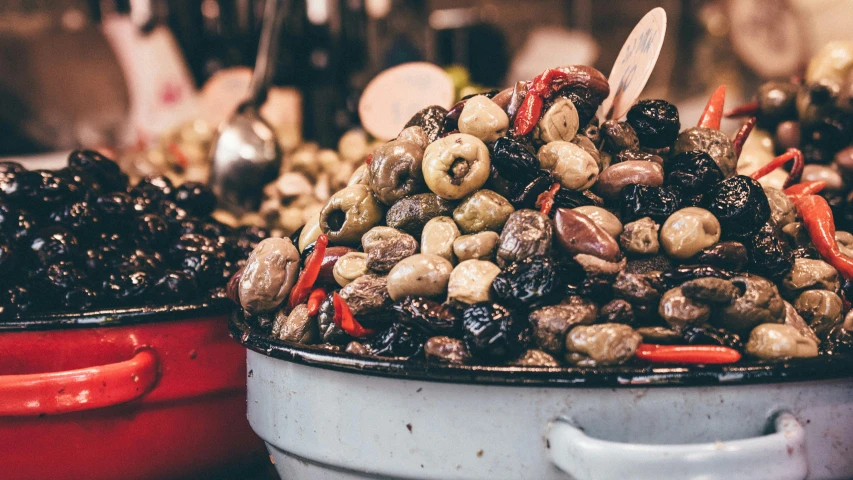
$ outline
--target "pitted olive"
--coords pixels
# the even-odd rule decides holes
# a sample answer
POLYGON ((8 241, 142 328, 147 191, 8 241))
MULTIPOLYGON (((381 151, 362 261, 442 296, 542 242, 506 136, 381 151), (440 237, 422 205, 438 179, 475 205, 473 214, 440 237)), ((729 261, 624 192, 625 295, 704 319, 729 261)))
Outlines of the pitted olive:
POLYGON ((619 242, 622 248, 626 253, 630 253, 642 255, 649 255, 658 253, 659 249, 658 231, 660 227, 650 217, 644 217, 635 221, 625 224, 623 232, 619 235, 619 242))
POLYGON ((666 221, 660 230, 660 242, 666 252, 670 257, 682 260, 692 257, 704 249, 718 242, 721 235, 720 223, 714 215, 705 209, 694 207, 688 207, 674 212, 666 221))
POLYGON ((557 141, 570 141, 576 136, 579 126, 578 112, 574 104, 568 99, 564 97, 559 97, 553 103, 544 113, 538 123, 538 136, 543 142, 547 143, 557 141))
POLYGON ((543 351, 534 349, 528 349, 521 357, 509 363, 512 364, 510 365, 532 367, 560 367, 559 363, 554 357, 543 351))
POLYGON ((571 304, 547 306, 532 311, 529 316, 530 323, 533 328, 533 337, 538 347, 547 352, 556 355, 560 355, 564 352, 566 335, 573 328, 579 325, 589 325, 596 321, 598 310, 594 303, 585 300, 571 304))
POLYGON ((538 156, 542 168, 551 171, 554 178, 558 180, 562 186, 570 190, 581 191, 589 188, 598 180, 599 170, 599 164, 589 153, 576 144, 564 141, 553 141, 540 148, 538 156))
POLYGON ((453 266, 447 259, 437 255, 420 253, 410 256, 397 263, 388 275, 388 292, 393 300, 396 301, 408 296, 437 297, 444 295, 447 291, 448 282, 453 266))
POLYGON ((333 268, 333 275, 336 282, 342 287, 347 285, 358 278, 369 273, 367 262, 368 257, 366 253, 358 252, 349 252, 338 259, 333 268))
POLYGON ((484 95, 477 95, 466 100, 458 120, 458 128, 461 133, 471 135, 487 143, 492 142, 506 135, 509 124, 509 119, 505 111, 484 95))
POLYGON ((538 211, 526 209, 516 211, 510 215, 501 233, 497 254, 498 265, 507 265, 513 262, 535 255, 544 255, 550 252, 553 234, 552 225, 548 216, 538 211))
POLYGON ((309 315, 307 305, 302 304, 295 307, 288 316, 283 308, 276 315, 274 323, 274 330, 278 330, 278 337, 280 340, 304 344, 311 344, 317 341, 318 335, 318 329, 316 318, 309 315), (276 329, 276 325, 281 325, 277 328, 276 329))
POLYGON ((842 322, 842 300, 836 293, 825 290, 808 290, 801 293, 797 298, 793 305, 796 310, 809 325, 816 335, 823 337, 834 327, 838 324, 842 322))
POLYGON ((793 203, 788 196, 781 190, 765 186, 764 189, 770 208, 771 214, 771 218, 780 229, 790 223, 796 221, 796 213, 793 203))
POLYGON ((422 148, 415 143, 403 140, 395 140, 386 143, 375 150, 371 161, 368 167, 367 181, 370 188, 379 201, 389 206, 401 198, 423 191, 425 187, 423 179, 422 163, 424 152, 422 148))
POLYGON ((587 326, 577 326, 568 333, 565 346, 567 351, 566 358, 569 362, 582 366, 611 365, 622 363, 633 356, 642 340, 642 336, 629 326, 622 324, 599 324, 587 326))
POLYGON ((319 224, 322 232, 326 234, 331 242, 338 244, 351 245, 357 245, 361 239, 362 235, 382 220, 384 213, 382 205, 376 200, 367 186, 363 185, 349 186, 334 194, 320 212, 319 224))
POLYGON ((303 227, 298 239, 298 248, 300 252, 304 251, 306 247, 314 243, 322 232, 319 224, 320 216, 319 212, 309 219, 303 227))
POLYGON ((400 261, 416 253, 418 249, 418 243, 412 236, 390 227, 377 226, 372 228, 362 236, 361 243, 367 256, 367 267, 374 272, 387 273, 400 261))
POLYGON ((453 219, 462 231, 467 234, 475 233, 483 231, 500 231, 509 217, 515 210, 508 200, 491 190, 481 189, 472 194, 460 203, 453 213, 453 219))
POLYGON ((495 258, 495 253, 500 236, 496 232, 488 231, 473 234, 460 236, 453 241, 453 251, 459 262, 472 259, 493 261, 495 258))
POLYGON ((490 171, 490 160, 488 148, 482 141, 471 135, 460 133, 446 136, 431 143, 425 150, 423 162, 423 177, 426 184, 433 193, 445 199, 454 200, 462 198, 482 187, 488 179, 490 171))
POLYGON ((448 299, 470 304, 488 301, 492 296, 491 286, 494 279, 501 271, 499 267, 491 262, 479 260, 467 260, 460 263, 452 270, 447 287, 448 299))
POLYGON ((250 315, 274 310, 286 299, 296 281, 300 262, 300 255, 289 239, 285 238, 268 238, 261 241, 249 257, 243 271, 238 288, 241 305, 250 315))
POLYGON ((813 340, 803 336, 792 326, 781 324, 761 324, 754 328, 751 333, 746 348, 747 353, 755 357, 765 360, 782 360, 790 358, 803 358, 814 357, 818 355, 818 346, 813 340))
POLYGON ((455 264, 455 259, 453 251, 453 243, 460 235, 459 229, 453 219, 443 216, 434 218, 428 222, 424 227, 421 239, 421 253, 438 255, 444 258, 450 262, 455 264))
POLYGON ((782 282, 782 286, 786 294, 791 297, 796 296, 798 292, 809 289, 821 289, 833 292, 838 292, 840 288, 840 283, 838 273, 836 269, 827 263, 821 260, 802 258, 796 258, 793 267, 785 277, 782 282))
POLYGON ((423 151, 430 142, 423 128, 419 126, 411 126, 403 129, 398 135, 397 139, 414 143, 422 149, 423 151))
POLYGON ((740 295, 730 304, 720 309, 714 319, 714 324, 737 333, 745 333, 757 325, 784 322, 785 316, 785 309, 784 302, 774 284, 770 281, 756 275, 743 275, 731 279, 731 281, 739 290, 740 295))
POLYGON ((360 316, 378 312, 389 309, 392 303, 388 290, 387 278, 383 276, 371 275, 365 275, 356 279, 344 287, 340 291, 340 296, 346 303, 353 315, 360 316))
POLYGON ((581 206, 573 209, 573 210, 589 217, 593 222, 615 238, 619 237, 623 230, 622 224, 616 216, 606 209, 596 206, 581 206))
POLYGON ((711 310, 709 306, 703 303, 694 300, 685 296, 680 286, 666 291, 661 299, 658 310, 659 315, 672 328, 677 331, 683 330, 687 326, 705 323, 710 318, 711 310))
POLYGON ((432 193, 423 193, 400 199, 389 209, 386 215, 386 222, 388 226, 399 229, 416 237, 420 237, 425 224, 431 219, 440 216, 450 216, 455 206, 455 203, 444 199, 432 193))

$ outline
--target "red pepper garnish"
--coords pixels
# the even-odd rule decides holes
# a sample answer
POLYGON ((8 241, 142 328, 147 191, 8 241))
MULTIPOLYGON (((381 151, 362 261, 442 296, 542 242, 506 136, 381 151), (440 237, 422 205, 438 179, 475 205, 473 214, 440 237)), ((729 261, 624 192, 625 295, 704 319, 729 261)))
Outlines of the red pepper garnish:
POLYGON ((734 349, 727 347, 715 345, 674 345, 640 344, 635 354, 638 359, 654 363, 679 364, 722 364, 735 363, 741 359, 741 353, 734 349))
POLYGON ((363 327, 354 317, 350 309, 344 299, 336 292, 333 295, 333 302, 335 309, 335 313, 333 319, 334 323, 348 334, 354 337, 361 338, 372 335, 375 331, 363 327))
POLYGON ((744 145, 755 125, 758 118, 753 116, 749 118, 745 124, 741 128, 736 135, 733 142, 736 158, 739 158, 741 154, 744 145))
POLYGON ((369 153, 365 158, 365 163, 366 165, 370 165, 371 161, 372 161, 373 153, 369 153))
POLYGON ((542 193, 538 196, 536 201, 535 206, 540 208, 541 213, 548 215, 553 207, 555 194, 560 190, 561 184, 559 183, 554 183, 550 189, 542 193))
POLYGON ((321 287, 313 290, 310 294, 307 304, 308 312, 309 316, 314 316, 318 314, 320 309, 321 304, 325 298, 327 294, 326 290, 321 287))
POLYGON ((704 110, 701 115, 697 126, 719 130, 722 118, 725 100, 726 86, 722 84, 711 96, 704 110))
POLYGON ((759 109, 759 105, 758 101, 753 101, 740 106, 734 108, 725 113, 725 118, 734 118, 750 116, 755 116, 759 109))
POLYGON ((174 142, 170 142, 167 146, 168 151, 175 157, 177 163, 181 168, 186 169, 189 163, 189 159, 188 158, 181 149, 178 144, 174 142))
POLYGON ((801 182, 785 189, 784 192, 793 203, 806 196, 815 194, 823 190, 826 185, 826 181, 814 181, 812 182, 801 182))
POLYGON ((547 69, 541 74, 534 78, 530 85, 526 96, 516 115, 514 123, 514 133, 517 137, 529 134, 538 122, 545 99, 552 91, 552 85, 557 80, 569 78, 567 73, 556 69, 547 69))
POLYGON ((784 183, 782 188, 787 188, 799 182, 802 176, 804 165, 804 158, 802 152, 795 148, 790 148, 783 154, 774 158, 774 159, 750 175, 753 179, 757 180, 781 166, 788 161, 793 160, 793 166, 784 183))
POLYGON ((305 266, 299 276, 296 283, 291 291, 287 307, 289 311, 301 304, 306 302, 310 294, 312 288, 319 274, 326 248, 328 244, 328 239, 325 234, 321 234, 316 241, 314 250, 305 261, 305 266))
POLYGON ((846 279, 853 279, 853 260, 841 253, 835 237, 835 225, 833 215, 828 203, 823 197, 816 195, 807 195, 797 200, 795 206, 799 214, 812 242, 820 255, 837 270, 846 279))

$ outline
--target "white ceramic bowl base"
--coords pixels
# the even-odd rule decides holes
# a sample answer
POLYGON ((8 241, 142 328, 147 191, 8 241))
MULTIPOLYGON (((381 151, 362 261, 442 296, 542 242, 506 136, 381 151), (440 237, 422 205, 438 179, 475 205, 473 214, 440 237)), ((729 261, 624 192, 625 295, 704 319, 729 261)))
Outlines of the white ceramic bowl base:
POLYGON ((418 479, 580 479, 654 479, 667 478, 713 480, 752 478, 780 480, 793 479, 853 479, 853 379, 726 386, 583 388, 477 385, 433 382, 356 374, 298 364, 248 351, 248 418, 255 431, 265 440, 283 480, 418 479))

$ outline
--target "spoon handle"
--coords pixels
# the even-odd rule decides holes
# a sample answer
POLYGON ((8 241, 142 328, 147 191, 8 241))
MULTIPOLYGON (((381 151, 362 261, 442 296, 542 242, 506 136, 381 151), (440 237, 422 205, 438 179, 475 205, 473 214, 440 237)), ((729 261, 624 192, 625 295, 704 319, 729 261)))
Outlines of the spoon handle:
POLYGON ((257 56, 249 91, 249 97, 240 109, 249 106, 258 108, 266 101, 267 93, 275 71, 274 66, 278 58, 278 51, 280 43, 283 22, 288 10, 289 0, 267 0, 266 2, 257 56))

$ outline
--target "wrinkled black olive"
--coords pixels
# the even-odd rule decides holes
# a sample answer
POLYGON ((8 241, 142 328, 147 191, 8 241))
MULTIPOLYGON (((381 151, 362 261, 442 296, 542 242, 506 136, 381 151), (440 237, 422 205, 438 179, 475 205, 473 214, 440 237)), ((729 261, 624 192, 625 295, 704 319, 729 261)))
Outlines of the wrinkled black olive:
POLYGON ((198 286, 194 276, 183 271, 171 270, 167 270, 156 281, 153 286, 152 291, 153 296, 158 300, 165 303, 185 301, 195 298, 198 294, 198 286))
POLYGON ((397 320, 405 325, 422 330, 431 336, 442 335, 455 336, 459 329, 459 316, 457 311, 449 305, 440 303, 426 298, 409 296, 391 306, 397 313, 397 320))
POLYGON ((549 257, 526 257, 520 261, 514 262, 502 270, 493 280, 492 287, 498 299, 511 306, 519 308, 533 308, 549 301, 558 291, 560 280, 557 263, 549 257))
POLYGON ((101 220, 100 214, 86 201, 80 201, 69 204, 60 206, 49 215, 51 222, 67 228, 81 238, 90 238, 96 236, 99 231, 101 220))
POLYGON ((133 202, 132 198, 129 194, 122 192, 112 192, 98 197, 94 205, 101 217, 103 221, 109 223, 113 229, 118 225, 124 226, 134 217, 133 210, 133 202))
POLYGON ((582 206, 589 206, 598 205, 596 201, 586 195, 587 191, 579 192, 562 187, 557 190, 553 197, 553 205, 549 213, 550 218, 555 218, 557 209, 562 208, 568 208, 570 209, 582 206))
POLYGON ((38 231, 30 240, 30 248, 35 254, 42 265, 47 265, 53 262, 61 260, 72 260, 78 254, 78 242, 75 236, 71 232, 64 228, 60 227, 48 227, 38 231))
POLYGON ((321 303, 318 315, 318 320, 319 332, 323 342, 338 345, 342 345, 348 342, 351 338, 344 330, 337 326, 334 322, 335 309, 334 308, 333 293, 329 293, 321 303))
POLYGON ((97 152, 89 150, 79 150, 71 153, 68 159, 68 166, 74 168, 82 170, 94 176, 106 192, 117 191, 122 191, 126 188, 128 181, 127 175, 122 172, 117 164, 103 155, 97 152))
POLYGON ((549 172, 543 171, 539 171, 539 175, 527 184, 516 184, 517 188, 510 193, 509 196, 505 196, 516 209, 528 208, 535 209, 536 201, 540 194, 546 191, 553 186, 554 182, 549 172))
POLYGON ((179 224, 191 217, 189 213, 172 201, 166 200, 159 205, 159 211, 164 220, 171 224, 179 224))
POLYGON ((740 336, 721 328, 716 328, 705 325, 689 325, 681 332, 686 342, 691 345, 716 345, 723 346, 735 349, 739 351, 743 351, 744 346, 740 336))
POLYGON ((167 246, 169 239, 169 231, 167 223, 158 215, 151 213, 147 213, 138 217, 136 220, 137 233, 144 244, 148 245, 152 248, 159 250, 167 246))
MULTIPOLYGON (((582 86, 572 86, 561 89, 554 98, 552 102, 559 96, 569 99, 577 109, 579 121, 579 125, 587 125, 595 116, 597 110, 606 97, 606 95, 602 96, 600 92, 595 89, 589 88, 582 86)), ((543 106, 542 112, 547 111, 543 106)))
POLYGON ((60 173, 50 170, 36 170, 32 172, 34 185, 29 193, 30 198, 26 205, 36 211, 48 213, 58 203, 64 201, 74 201, 80 199, 79 191, 73 192, 67 179, 63 177, 60 173))
MULTIPOLYGON (((237 231, 233 234, 235 247, 240 252, 239 256, 247 257, 262 240, 270 236, 270 232, 263 228, 255 226, 245 226, 237 229, 237 231)), ((298 235, 295 231, 296 238, 294 240, 293 235, 290 238, 294 245, 298 245, 298 235)), ((301 229, 297 233, 301 233, 301 229)))
POLYGON ((210 215, 216 207, 216 198, 212 191, 205 185, 197 182, 187 182, 175 188, 174 195, 174 200, 177 205, 186 210, 192 215, 198 217, 202 217, 210 215))
POLYGON ((143 248, 138 248, 131 251, 123 252, 120 257, 116 262, 116 266, 121 269, 130 270, 145 270, 154 273, 163 270, 166 264, 161 254, 152 250, 143 248))
POLYGON ((802 145, 801 150, 807 164, 811 163, 828 164, 834 159, 836 153, 850 143, 850 139, 853 134, 853 119, 839 116, 830 116, 808 126, 802 130, 802 145))
POLYGON ((631 107, 627 114, 627 122, 634 128, 642 146, 654 148, 662 148, 672 145, 677 138, 680 128, 680 123, 678 109, 673 105, 663 100, 641 100, 631 107))
POLYGON ((686 197, 704 194, 716 184, 724 179, 724 175, 717 164, 710 155, 700 150, 694 150, 678 154, 671 158, 665 163, 666 185, 678 189, 686 197))
POLYGON ((667 289, 676 287, 687 281, 702 278, 711 277, 724 279, 728 280, 735 276, 735 274, 727 270, 709 265, 684 265, 673 269, 665 271, 660 275, 667 289))
POLYGON ((487 362, 497 362, 515 357, 521 353, 529 342, 531 333, 529 323, 525 317, 497 303, 481 302, 469 306, 463 313, 463 326, 464 332, 463 339, 470 352, 475 356, 487 362))
POLYGON ((62 304, 62 307, 70 311, 85 311, 90 310, 98 304, 99 299, 99 295, 97 291, 86 286, 82 286, 70 290, 65 293, 62 304))
POLYGON ((849 355, 853 354, 853 332, 847 330, 840 324, 831 329, 824 340, 820 344, 821 353, 827 355, 849 355))
POLYGON ((702 250, 695 258, 695 263, 700 264, 707 264, 731 271, 737 272, 743 270, 747 264, 748 258, 748 253, 746 247, 742 243, 734 241, 725 241, 713 245, 702 250))
POLYGON ((372 338, 365 344, 373 355, 411 358, 422 353, 424 344, 429 337, 423 331, 398 323, 389 327, 372 338))
POLYGON ((0 162, 0 197, 6 200, 13 202, 28 195, 28 190, 32 184, 30 172, 24 167, 16 162, 0 162))
POLYGON ((644 217, 649 217, 659 223, 663 223, 669 216, 680 208, 680 196, 676 193, 665 188, 641 185, 631 184, 622 188, 620 195, 620 209, 622 221, 629 222, 644 217))
POLYGON ((529 183, 537 175, 540 168, 540 163, 530 146, 510 137, 500 137, 490 148, 490 153, 491 163, 502 177, 510 180, 515 183, 529 183))
POLYGON ((168 177, 161 175, 152 175, 140 180, 135 187, 135 190, 139 192, 144 196, 149 198, 155 203, 160 203, 167 200, 174 200, 175 189, 171 181, 168 177))
POLYGON ((37 306, 28 289, 22 286, 14 286, 0 290, 0 320, 7 320, 12 319, 19 315, 34 312, 37 306))
MULTIPOLYGON (((72 262, 60 260, 47 265, 44 269, 35 273, 37 280, 43 283, 57 295, 63 295, 70 290, 85 284, 87 278, 86 274, 75 266, 72 262)), ((53 295, 41 295, 40 301, 54 302, 58 299, 53 295)))
POLYGON ((11 273, 17 265, 17 258, 18 256, 14 248, 4 243, 0 243, 0 284, 10 283, 8 278, 2 278, 11 273))
POLYGON ((127 305, 141 303, 150 293, 153 281, 149 272, 144 270, 134 271, 123 270, 111 273, 106 277, 102 285, 101 293, 103 297, 119 305, 127 305))
POLYGON ((199 234, 187 234, 180 237, 172 248, 172 254, 177 268, 193 275, 201 288, 206 289, 216 284, 221 283, 226 259, 225 253, 217 247, 215 241, 199 234))
POLYGON ((748 270, 771 279, 781 279, 790 271, 794 263, 794 258, 789 243, 783 234, 770 220, 757 231, 745 238, 744 242, 749 252, 749 259, 748 270))
POLYGON ((433 105, 425 108, 416 113, 406 124, 404 128, 415 126, 421 127, 426 135, 430 143, 438 139, 444 128, 445 118, 448 113, 446 109, 440 106, 433 105))
POLYGON ((702 205, 718 219, 724 236, 742 237, 751 234, 761 228, 770 219, 770 207, 765 193, 761 185, 755 180, 746 176, 738 175, 726 179, 714 185, 703 197, 702 205))

